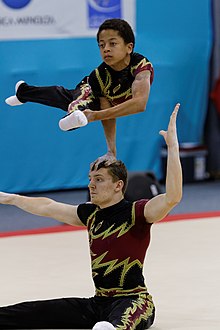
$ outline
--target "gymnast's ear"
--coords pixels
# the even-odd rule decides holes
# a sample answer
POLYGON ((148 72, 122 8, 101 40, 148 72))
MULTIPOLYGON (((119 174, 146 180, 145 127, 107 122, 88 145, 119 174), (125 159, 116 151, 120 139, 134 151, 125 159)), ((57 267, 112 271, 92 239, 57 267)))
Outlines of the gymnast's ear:
POLYGON ((116 183, 116 187, 115 188, 117 192, 121 190, 122 192, 124 185, 124 184, 123 180, 118 180, 116 183))

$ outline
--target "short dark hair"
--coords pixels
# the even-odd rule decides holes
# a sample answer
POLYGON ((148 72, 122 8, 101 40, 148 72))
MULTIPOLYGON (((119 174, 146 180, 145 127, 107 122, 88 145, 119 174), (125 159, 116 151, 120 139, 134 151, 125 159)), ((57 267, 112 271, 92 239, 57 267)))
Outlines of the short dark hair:
POLYGON ((99 27, 97 34, 97 41, 99 44, 99 36, 101 32, 101 31, 105 30, 110 29, 117 31, 122 38, 126 44, 131 43, 133 43, 133 48, 135 44, 135 38, 134 33, 131 27, 128 22, 122 19, 118 19, 114 18, 116 19, 108 19, 103 22, 99 27))
POLYGON ((98 164, 97 169, 94 162, 94 164, 91 169, 91 171, 98 170, 102 168, 106 168, 107 169, 109 174, 111 175, 113 182, 115 182, 119 180, 122 180, 124 184, 122 191, 123 195, 125 192, 127 187, 127 183, 128 179, 127 170, 125 164, 120 160, 118 160, 108 165, 107 161, 105 160, 98 164))

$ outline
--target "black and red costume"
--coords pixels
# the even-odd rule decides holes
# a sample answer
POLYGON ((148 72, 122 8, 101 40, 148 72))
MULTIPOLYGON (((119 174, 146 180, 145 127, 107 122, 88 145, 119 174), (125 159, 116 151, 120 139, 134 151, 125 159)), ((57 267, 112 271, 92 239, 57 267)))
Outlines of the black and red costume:
POLYGON ((106 97, 112 106, 116 105, 125 101, 132 97, 132 89, 131 91, 132 84, 137 74, 143 71, 149 70, 151 74, 151 83, 153 82, 154 72, 153 67, 147 58, 137 53, 132 53, 130 63, 126 68, 120 71, 116 71, 103 62, 100 66, 93 71, 78 84, 75 89, 67 89, 61 86, 49 86, 43 87, 35 86, 31 86, 25 83, 20 85, 16 94, 19 101, 23 103, 28 102, 38 103, 49 106, 59 108, 65 111, 68 111, 68 107, 70 103, 74 102, 74 106, 71 112, 75 110, 83 110, 87 109, 96 110, 100 110, 99 97, 106 97))
POLYGON ((82 204, 78 206, 78 215, 83 224, 87 227, 89 238, 91 260, 92 274, 95 286, 95 293, 94 297, 88 298, 72 298, 54 299, 42 301, 33 301, 0 308, 0 329, 18 328, 45 328, 56 329, 61 328, 65 329, 69 328, 76 329, 91 329, 97 321, 109 321, 116 329, 127 330, 142 330, 147 329, 153 324, 155 312, 155 308, 151 296, 148 292, 143 275, 143 264, 146 252, 150 242, 150 232, 151 224, 147 222, 144 216, 144 207, 147 201, 143 200, 135 202, 130 202, 123 200, 112 206, 102 209, 93 204, 82 204))

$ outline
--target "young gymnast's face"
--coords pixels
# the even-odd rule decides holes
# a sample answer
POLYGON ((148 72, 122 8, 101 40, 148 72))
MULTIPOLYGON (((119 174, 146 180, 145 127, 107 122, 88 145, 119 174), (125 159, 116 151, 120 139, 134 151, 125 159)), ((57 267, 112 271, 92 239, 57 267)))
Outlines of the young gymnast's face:
POLYGON ((115 70, 119 71, 123 69, 129 65, 130 59, 130 55, 133 49, 133 43, 130 43, 126 44, 123 38, 119 35, 118 31, 117 31, 110 29, 105 29, 107 30, 102 30, 99 35, 99 45, 101 56, 104 62, 115 70))

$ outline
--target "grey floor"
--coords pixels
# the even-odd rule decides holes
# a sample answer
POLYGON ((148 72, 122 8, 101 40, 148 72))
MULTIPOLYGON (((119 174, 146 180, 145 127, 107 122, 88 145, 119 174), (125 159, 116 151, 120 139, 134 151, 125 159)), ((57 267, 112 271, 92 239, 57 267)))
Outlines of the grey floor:
MULTIPOLYGON (((219 282, 220 274, 220 246, 219 242, 220 222, 220 216, 208 217, 195 220, 187 217, 187 222, 183 220, 156 224, 152 228, 152 239, 144 265, 144 273, 149 291, 153 297, 157 310, 155 323, 151 330, 220 330, 220 286, 219 282)), ((1 263, 0 298, 0 306, 12 304, 23 301, 75 296, 88 297, 94 294, 94 290, 90 268, 89 249, 86 230, 34 235, 6 237, 0 239, 1 263)), ((172 214, 184 214, 214 211, 220 211, 220 181, 210 181, 184 185, 182 202, 173 210, 172 214)), ((58 225, 58 222, 48 219, 33 216, 11 206, 0 205, 0 231, 15 231, 13 230, 47 227, 58 225)), ((38 194, 30 194, 34 196, 44 195, 62 202, 78 204, 87 201, 87 190, 75 190, 74 191, 50 192, 38 194)))
MULTIPOLYGON (((220 211, 220 180, 213 181, 207 181, 183 184, 183 197, 181 203, 176 208, 172 210, 171 214, 181 214, 214 211, 220 211)), ((6 205, 0 205, 0 232, 2 232, 40 228, 63 225, 53 219, 43 218, 26 213, 12 206, 6 205)), ((56 200, 56 201, 74 204, 85 203, 88 199, 88 194, 86 189, 77 190, 59 191, 39 193, 27 194, 30 196, 45 196, 56 200)))
MULTIPOLYGON (((144 265, 144 273, 149 292, 152 294, 156 307, 156 320, 151 330, 220 330, 220 285, 219 281, 220 275, 220 251, 219 246, 220 217, 213 217, 193 220, 166 222, 153 225, 151 242, 144 265)), ((90 268, 89 247, 86 230, 34 235, 6 237, 0 239, 1 262, 0 299, 0 306, 6 305, 29 300, 38 300, 74 296, 88 297, 94 294, 94 288, 90 268)))

